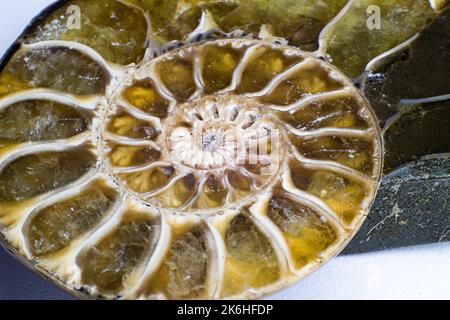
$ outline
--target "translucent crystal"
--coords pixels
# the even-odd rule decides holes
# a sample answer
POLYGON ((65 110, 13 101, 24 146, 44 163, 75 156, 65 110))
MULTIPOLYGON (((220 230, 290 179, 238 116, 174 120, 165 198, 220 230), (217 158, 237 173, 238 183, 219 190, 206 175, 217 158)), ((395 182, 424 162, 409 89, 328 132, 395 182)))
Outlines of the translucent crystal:
POLYGON ((411 109, 407 112, 402 113, 398 119, 385 131, 385 145, 386 153, 384 171, 389 172, 406 163, 419 160, 421 157, 432 154, 442 154, 450 152, 450 100, 447 101, 421 105, 411 109))
POLYGON ((206 46, 203 53, 203 65, 202 74, 207 93, 213 93, 225 88, 230 85, 233 74, 242 56, 242 50, 237 50, 229 46, 220 47, 215 45, 213 46, 206 46))
POLYGON ((200 227, 194 227, 184 232, 177 233, 169 250, 168 254, 161 267, 152 278, 148 285, 146 290, 147 294, 152 294, 163 293, 170 299, 190 299, 201 298, 205 296, 206 283, 208 264, 208 253, 207 244, 203 229, 200 227))
POLYGON ((312 209, 301 204, 295 202, 284 195, 280 194, 275 196, 270 200, 268 214, 269 218, 281 229, 292 254, 296 267, 300 268, 311 262, 316 261, 320 259, 319 254, 325 250, 337 240, 337 236, 335 230, 323 220, 323 218, 312 209))
MULTIPOLYGON (((330 22, 330 20, 321 20, 314 18, 306 16, 298 16, 298 28, 290 34, 287 39, 290 45, 298 47, 303 50, 312 52, 317 50, 319 47, 318 41, 320 38, 320 34, 325 26, 325 22, 330 22)), ((342 1, 335 1, 343 3, 346 1, 342 1)))
POLYGON ((169 103, 166 99, 161 96, 154 85, 152 81, 146 80, 135 83, 131 86, 126 89, 123 93, 125 99, 131 104, 141 110, 153 116, 159 117, 163 118, 167 116, 168 109, 169 103))
POLYGON ((168 278, 167 292, 172 297, 179 297, 183 298, 199 296, 205 288, 205 284, 208 262, 208 257, 205 238, 201 229, 193 229, 193 230, 179 237, 174 243, 170 251, 170 256, 165 263, 169 271, 168 278))
POLYGON ((78 42, 90 46, 111 62, 121 64, 137 63, 141 60, 144 54, 147 28, 147 24, 143 13, 138 10, 125 5, 119 1, 113 0, 91 1, 93 0, 73 0, 50 15, 45 21, 45 23, 39 25, 34 33, 25 38, 25 42, 35 42, 47 40, 65 40, 78 42), (80 15, 79 19, 80 25, 72 25, 76 20, 77 11, 69 10, 69 6, 78 6, 80 15))
POLYGON ((294 160, 290 165, 292 180, 296 187, 309 193, 323 200, 336 214, 345 223, 350 224, 356 216, 363 211, 362 203, 369 193, 367 187, 351 178, 345 176, 328 170, 324 170, 310 169, 301 165, 294 160))
POLYGON ((120 136, 136 139, 151 140, 157 137, 161 133, 154 128, 154 126, 150 122, 143 120, 137 118, 132 115, 124 110, 120 110, 109 120, 108 129, 110 132, 120 136))
POLYGON ((198 209, 213 208, 222 206, 225 202, 228 191, 222 182, 221 179, 211 174, 206 180, 203 186, 203 188, 198 198, 192 207, 198 209))
POLYGON ((17 56, 8 64, 4 72, 11 74, 11 76, 19 78, 23 82, 29 87, 35 87, 55 89, 78 95, 90 95, 103 93, 109 80, 106 71, 94 61, 77 51, 60 47, 53 47, 49 48, 36 49, 17 56))
POLYGON ((297 136, 292 136, 291 139, 294 145, 301 154, 307 158, 318 160, 334 161, 366 174, 371 175, 373 170, 374 162, 373 156, 374 148, 373 144, 371 141, 360 138, 349 138, 334 136, 315 137, 307 138, 308 137, 301 138, 297 136))
POLYGON ((409 39, 423 28, 434 15, 428 0, 418 0, 414 1, 406 0, 391 1, 387 0, 355 0, 348 12, 329 30, 324 39, 327 43, 327 52, 330 56, 331 62, 350 77, 359 77, 370 60, 409 39), (367 11, 372 6, 377 6, 380 10, 380 25, 374 24, 378 18, 377 11, 367 11))
POLYGON ((277 105, 285 106, 293 103, 309 95, 322 93, 336 90, 342 88, 344 84, 330 76, 328 71, 315 64, 298 71, 294 75, 289 77, 278 85, 270 94, 260 99, 262 102, 277 105))
POLYGON ((195 1, 173 0, 158 1, 140 0, 129 0, 133 3, 143 7, 152 16, 153 38, 164 44, 172 40, 184 40, 199 24, 202 12, 207 10, 222 30, 229 32, 236 30, 243 30, 254 35, 258 35, 262 25, 267 25, 274 35, 288 39, 291 44, 299 46, 303 49, 314 51, 317 47, 317 41, 321 30, 339 11, 345 4, 347 0, 303 0, 299 1, 281 0, 275 2, 267 0, 249 0, 231 1, 217 0, 195 1))
POLYGON ((77 150, 76 151, 40 153, 24 156, 7 165, 0 175, 0 199, 4 201, 19 201, 31 198, 62 187, 78 179, 95 166, 95 159, 89 151, 77 150))
POLYGON ((68 106, 48 101, 43 101, 34 100, 30 101, 19 102, 12 105, 0 112, 0 141, 8 143, 16 143, 40 141, 47 141, 72 137, 86 130, 89 124, 87 114, 68 106))
POLYGON ((190 61, 179 59, 174 59, 172 60, 164 60, 158 63, 157 67, 158 73, 162 80, 164 84, 174 96, 177 100, 181 102, 185 101, 190 98, 196 90, 196 85, 194 79, 194 73, 192 64, 190 61))
MULTIPOLYGON (((168 32, 167 28, 171 23, 175 23, 175 16, 177 13, 177 9, 179 0, 161 0, 157 1, 151 0, 129 0, 130 3, 137 5, 141 7, 150 14, 152 22, 152 37, 157 41, 161 43, 165 43, 173 39, 169 39, 167 32, 168 32)), ((180 30, 182 27, 180 25, 180 30)))
POLYGON ((226 297, 245 291, 251 288, 260 288, 268 285, 278 280, 280 276, 280 272, 276 254, 267 238, 262 234, 248 217, 244 214, 240 214, 235 218, 231 222, 226 233, 225 240, 227 253, 226 260, 225 278, 223 296, 226 297))
POLYGON ((29 88, 29 85, 20 77, 16 75, 13 75, 5 71, 0 73, 0 97, 25 89, 29 88))
POLYGON ((182 206, 192 199, 195 194, 197 190, 197 182, 195 176, 191 174, 184 177, 176 182, 168 189, 163 192, 157 197, 160 202, 165 206, 171 208, 178 208, 182 206))
POLYGON ((159 159, 161 155, 159 151, 147 146, 140 146, 118 145, 114 145, 109 155, 111 163, 115 166, 124 167, 129 167, 142 165, 151 163, 159 159))
POLYGON ((124 174, 120 175, 121 179, 125 180, 128 186, 134 191, 138 193, 145 193, 152 192, 158 189, 163 187, 170 181, 173 176, 175 172, 174 167, 158 167, 153 169, 135 172, 136 173, 124 174))
POLYGON ((241 173, 237 171, 229 170, 227 173, 227 177, 228 181, 233 188, 244 191, 251 191, 252 187, 252 184, 251 179, 245 176, 241 173))
POLYGON ((237 91, 241 93, 247 93, 260 91, 276 76, 295 64, 301 61, 302 58, 294 56, 285 56, 282 51, 272 49, 268 47, 262 46, 256 50, 252 59, 247 63, 243 72, 241 81, 238 87, 237 91))
POLYGON ((88 250, 78 257, 77 262, 82 270, 82 282, 87 285, 95 285, 101 294, 117 295, 123 288, 123 284, 129 275, 139 264, 143 262, 144 258, 152 253, 158 236, 160 227, 147 218, 136 216, 138 217, 127 218, 110 234, 101 240, 88 250))
POLYGON ((258 34, 262 25, 268 25, 274 35, 288 39, 292 45, 297 45, 304 49, 314 51, 317 47, 317 42, 320 32, 326 24, 330 20, 337 15, 341 8, 346 4, 347 0, 301 0, 297 1, 285 0, 272 1, 268 0, 241 0, 238 7, 222 18, 218 20, 220 25, 228 31, 239 29, 243 29, 249 33, 258 34))
POLYGON ((114 200, 114 193, 110 190, 102 190, 99 186, 95 186, 70 199, 59 202, 39 211, 32 219, 28 227, 27 239, 31 252, 36 256, 42 256, 56 253, 69 245, 75 240, 91 230, 102 221, 106 215, 114 200))
POLYGON ((240 171, 234 170, 227 170, 226 174, 226 178, 228 183, 232 188, 232 201, 237 201, 246 196, 253 190, 253 184, 252 179, 244 175, 240 171))
POLYGON ((292 113, 284 112, 279 114, 281 118, 295 128, 309 131, 327 127, 361 129, 367 129, 369 126, 366 119, 362 117, 362 113, 360 109, 359 102, 352 97, 347 97, 343 98, 324 100, 326 101, 313 102, 301 107, 298 111, 292 113))

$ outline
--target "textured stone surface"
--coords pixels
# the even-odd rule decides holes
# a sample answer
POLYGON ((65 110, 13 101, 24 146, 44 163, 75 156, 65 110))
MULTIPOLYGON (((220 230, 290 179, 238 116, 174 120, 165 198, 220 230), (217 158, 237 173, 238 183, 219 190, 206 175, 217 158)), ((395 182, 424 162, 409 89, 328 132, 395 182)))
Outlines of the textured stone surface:
POLYGON ((416 163, 412 163, 392 173, 385 177, 374 206, 362 228, 345 251, 346 254, 368 252, 378 250, 437 242, 450 241, 450 159, 446 159, 437 159, 423 160, 416 163))
POLYGON ((431 154, 437 154, 450 152, 450 100, 429 104, 418 105, 406 108, 400 113, 398 118, 389 126, 384 135, 385 141, 385 171, 388 172, 408 162, 417 160, 421 157, 431 154))

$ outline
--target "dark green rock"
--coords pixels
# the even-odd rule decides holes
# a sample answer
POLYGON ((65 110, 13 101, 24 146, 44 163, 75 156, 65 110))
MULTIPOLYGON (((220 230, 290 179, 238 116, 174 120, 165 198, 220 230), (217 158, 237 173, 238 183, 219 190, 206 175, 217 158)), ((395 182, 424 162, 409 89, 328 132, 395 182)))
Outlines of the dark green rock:
POLYGON ((343 254, 353 254, 429 243, 442 242, 450 240, 450 158, 436 158, 411 163, 384 177, 383 181, 373 208, 359 232, 345 250, 343 254))
POLYGON ((408 162, 415 161, 426 155, 434 154, 438 154, 450 152, 450 100, 446 101, 412 106, 401 111, 396 119, 386 128, 384 136, 385 146, 385 172, 389 172, 408 162))

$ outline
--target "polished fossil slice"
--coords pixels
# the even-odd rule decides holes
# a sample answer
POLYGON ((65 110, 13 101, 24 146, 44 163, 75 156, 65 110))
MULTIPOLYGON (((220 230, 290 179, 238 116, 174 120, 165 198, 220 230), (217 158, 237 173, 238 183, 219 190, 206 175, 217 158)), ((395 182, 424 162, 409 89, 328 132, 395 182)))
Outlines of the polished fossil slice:
MULTIPOLYGON (((130 298, 219 298, 256 296, 302 277, 340 249, 341 245, 360 225, 375 194, 381 168, 381 142, 377 124, 368 104, 348 79, 323 61, 294 48, 259 40, 227 39, 188 45, 143 63, 135 69, 126 69, 121 79, 119 70, 82 45, 73 49, 58 41, 53 44, 65 53, 77 55, 103 72, 104 77, 89 77, 101 90, 90 92, 72 90, 72 82, 59 86, 51 85, 5 96, 3 117, 10 128, 17 119, 9 113, 13 107, 27 115, 22 131, 31 133, 30 122, 43 117, 36 108, 54 120, 43 124, 37 137, 12 139, 3 151, 3 160, 12 159, 38 145, 42 153, 22 156, 2 169, 4 208, 0 213, 5 235, 23 255, 73 288, 81 288, 93 295, 130 298), (60 120, 69 117, 78 124, 77 130, 67 132, 60 120), (323 106, 319 113, 308 112, 314 104, 323 106)), ((13 56, 12 66, 20 56, 35 52, 32 46, 13 56)), ((45 52, 53 54, 52 42, 46 42, 45 52)))
POLYGON ((246 290, 269 290, 288 277, 289 272, 303 274, 306 269, 338 249, 338 242, 345 241, 347 232, 358 225, 363 208, 372 195, 380 167, 380 147, 371 113, 364 105, 362 99, 344 78, 318 60, 284 47, 251 40, 218 40, 173 51, 141 66, 112 102, 105 119, 103 149, 105 160, 114 163, 116 144, 131 150, 153 149, 158 156, 143 164, 130 160, 110 169, 117 182, 136 199, 153 207, 186 213, 188 217, 169 222, 175 232, 167 244, 166 255, 162 262, 149 265, 148 274, 136 294, 146 297, 194 298, 238 296, 246 290), (320 143, 309 145, 310 156, 296 151, 287 158, 297 165, 289 168, 286 164, 287 140, 328 139, 327 146, 320 143), (311 114, 302 121, 308 125, 319 123, 307 130, 296 124, 303 109, 319 103, 327 104, 322 113, 311 114), (207 216, 211 224, 183 227, 181 221, 190 221, 189 214, 196 220, 207 216), (246 162, 257 151, 266 150, 264 161, 253 164, 246 162), (283 218, 275 219, 275 210, 279 210, 280 197, 286 197, 283 218), (343 108, 343 100, 353 103, 343 114, 332 113, 329 109, 343 108), (339 138, 346 140, 342 155, 333 152, 339 145, 339 138), (296 185, 297 178, 313 179, 306 187, 296 185), (129 99, 132 88, 139 88, 139 99, 129 99), (285 254, 293 261, 286 266, 278 259, 285 254), (268 73, 257 73, 248 71, 263 65, 268 73), (223 66, 218 68, 211 56, 212 52, 223 66), (331 113, 335 121, 320 121, 331 113), (222 275, 217 269, 217 262, 225 268, 222 275), (314 156, 322 150, 328 157, 314 156), (254 203, 254 198, 259 192, 262 198, 254 203), (238 141, 240 137, 246 137, 242 145, 238 141), (268 133, 283 132, 279 137, 268 133), (146 113, 144 106, 153 106, 146 113), (297 224, 290 223, 296 216, 297 224))
MULTIPOLYGON (((153 299, 250 298, 265 294, 301 279, 340 251, 360 227, 369 210, 378 188, 383 162, 382 136, 373 110, 346 74, 357 77, 371 59, 419 32, 442 6, 424 1, 414 3, 411 15, 404 12, 406 1, 373 1, 391 14, 383 18, 388 28, 374 37, 353 25, 359 22, 364 1, 281 1, 274 5, 262 0, 222 1, 99 1, 75 0, 58 4, 20 38, 18 45, 3 62, 0 77, 0 122, 6 124, 0 131, 0 178, 4 182, 0 191, 0 228, 8 244, 43 272, 63 283, 69 289, 92 297, 153 299), (77 5, 82 13, 81 29, 66 28, 70 5, 77 5), (363 51, 359 42, 367 36, 373 46, 363 51), (326 62, 332 61, 340 70, 326 62)), ((391 149, 403 138, 403 121, 390 129, 399 133, 391 149)), ((384 54, 368 64, 367 73, 382 61, 384 54)), ((445 109, 430 105, 429 119, 445 109)))

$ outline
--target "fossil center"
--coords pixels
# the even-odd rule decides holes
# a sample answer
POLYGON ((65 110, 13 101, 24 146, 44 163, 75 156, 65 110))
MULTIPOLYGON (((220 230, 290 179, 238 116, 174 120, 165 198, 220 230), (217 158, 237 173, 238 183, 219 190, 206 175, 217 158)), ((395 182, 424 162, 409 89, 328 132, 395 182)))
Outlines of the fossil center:
POLYGON ((213 170, 220 171, 238 166, 264 166, 276 171, 282 148, 280 141, 280 133, 276 123, 269 117, 264 117, 260 109, 263 106, 252 100, 244 97, 231 95, 207 96, 186 103, 178 109, 174 113, 168 120, 166 126, 166 145, 174 161, 198 170, 213 170))

